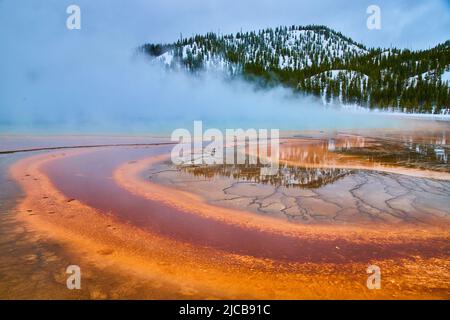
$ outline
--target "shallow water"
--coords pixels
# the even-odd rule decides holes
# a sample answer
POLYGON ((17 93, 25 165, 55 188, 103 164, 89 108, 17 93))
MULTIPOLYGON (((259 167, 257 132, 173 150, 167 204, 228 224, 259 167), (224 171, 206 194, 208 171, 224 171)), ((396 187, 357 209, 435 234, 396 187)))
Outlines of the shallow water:
POLYGON ((365 244, 361 246, 349 243, 345 239, 335 240, 326 240, 316 239, 310 242, 306 240, 299 242, 297 238, 243 228, 204 218, 155 201, 148 200, 132 194, 118 186, 112 179, 112 172, 119 164, 129 161, 134 161, 163 152, 167 152, 167 148, 154 147, 156 148, 125 148, 105 149, 82 155, 56 160, 44 166, 44 170, 56 186, 60 190, 70 199, 76 199, 90 206, 97 208, 106 213, 110 213, 141 228, 146 228, 168 237, 202 246, 206 246, 238 254, 251 255, 256 257, 292 261, 327 261, 331 262, 348 261, 366 261, 375 255, 382 257, 396 257, 407 248, 407 244, 398 244, 393 248, 386 249, 376 244, 365 244), (341 248, 340 254, 336 256, 335 251, 336 245, 341 248))
POLYGON ((197 165, 181 165, 175 168, 195 177, 200 177, 212 180, 219 176, 231 178, 235 181, 244 181, 277 186, 308 188, 316 188, 334 183, 345 176, 355 174, 359 170, 342 168, 346 166, 357 165, 369 168, 375 165, 379 166, 412 168, 446 172, 450 172, 450 164, 447 159, 450 151, 450 130, 441 129, 436 131, 396 132, 372 132, 370 136, 354 133, 323 133, 317 132, 306 135, 295 135, 295 138, 283 139, 280 146, 280 165, 273 175, 264 175, 261 170, 267 165, 249 163, 248 158, 245 164, 197 165))
POLYGON ((263 184, 269 184, 277 186, 281 186, 307 188, 316 188, 337 181, 345 176, 356 172, 356 170, 343 169, 337 168, 304 168, 292 166, 284 166, 278 169, 275 175, 262 175, 260 169, 264 167, 260 165, 216 165, 214 166, 180 166, 179 168, 185 172, 191 174, 196 177, 201 177, 211 179, 217 176, 229 177, 237 181, 245 181, 263 184))
POLYGON ((390 165, 450 172, 450 164, 447 159, 450 152, 450 128, 441 128, 436 130, 390 131, 379 131, 356 133, 338 133, 333 135, 325 134, 306 137, 312 141, 306 143, 298 143, 294 140, 282 144, 280 150, 281 160, 293 161, 304 166, 326 164, 332 163, 338 160, 337 155, 344 156, 341 160, 350 162, 361 161, 370 164, 390 165))
MULTIPOLYGON (((446 239, 432 237, 425 239, 415 238, 415 234, 405 234, 401 242, 377 241, 358 242, 341 236, 333 240, 319 236, 299 238, 236 226, 206 218, 157 201, 148 200, 128 192, 115 183, 112 176, 113 172, 119 165, 168 152, 172 146, 153 146, 149 147, 115 147, 95 148, 75 156, 56 158, 43 167, 44 171, 69 202, 75 199, 144 230, 150 230, 165 237, 202 248, 208 247, 217 249, 221 252, 274 260, 278 263, 291 262, 345 265, 353 262, 365 264, 375 260, 411 259, 415 257, 440 259, 447 257, 446 239)), ((293 185, 284 185, 279 181, 274 184, 237 180, 233 170, 238 170, 239 174, 249 174, 242 168, 236 168, 226 174, 213 173, 208 177, 196 176, 185 170, 163 170, 171 166, 167 163, 159 163, 143 172, 144 178, 152 177, 153 182, 163 182, 170 179, 169 187, 212 195, 226 187, 224 202, 216 201, 214 205, 225 206, 236 200, 234 209, 251 211, 276 218, 277 211, 292 223, 351 224, 358 226, 368 223, 374 228, 380 223, 397 229, 396 223, 405 224, 425 230, 429 225, 443 227, 448 225, 450 190, 449 183, 419 178, 361 170, 342 171, 342 177, 336 169, 303 168, 298 166, 289 166, 279 169, 286 171, 284 177, 291 173, 301 175, 308 173, 311 181, 298 188, 293 185), (321 181, 315 178, 327 176, 330 172, 330 181, 321 181), (242 199, 254 205, 247 208, 242 199), (230 185, 221 184, 223 179, 230 185)), ((72 298, 64 288, 64 268, 71 260, 57 243, 42 241, 36 242, 28 234, 18 237, 12 224, 2 220, 2 248, 3 282, 8 284, 6 289, 0 292, 0 296, 31 297, 55 296, 72 298), (63 280, 61 284, 50 277, 59 274, 63 280), (26 277, 33 277, 32 286, 26 277), (10 268, 22 264, 21 268, 10 268)), ((308 148, 303 161, 320 159, 319 155, 327 155, 320 161, 331 161, 333 152, 327 144, 326 153, 316 151, 324 149, 323 138, 313 137, 310 144, 321 146, 308 148)), ((286 146, 296 147, 284 155, 300 155, 298 141, 292 140, 286 146)), ((19 153, 4 157, 21 157, 29 154, 19 153)), ((50 151, 56 155, 64 154, 64 150, 50 151)), ((7 198, 15 198, 20 194, 8 194, 7 198)), ((13 207, 8 207, 7 211, 13 214, 13 207)), ((105 275, 101 282, 108 283, 105 275)))
POLYGON ((258 257, 294 261, 313 261, 326 260, 338 262, 340 257, 328 254, 338 245, 356 260, 370 258, 362 253, 361 249, 347 244, 342 240, 334 242, 328 241, 315 241, 311 244, 299 243, 296 238, 243 229, 200 217, 157 202, 138 197, 119 187, 112 179, 112 172, 118 165, 128 161, 134 161, 163 152, 167 152, 167 148, 127 149, 101 150, 88 154, 55 161, 48 165, 44 166, 44 170, 58 189, 62 191, 69 199, 73 198, 107 213, 111 213, 124 220, 142 228, 148 228, 171 238, 240 254, 248 254, 258 257))

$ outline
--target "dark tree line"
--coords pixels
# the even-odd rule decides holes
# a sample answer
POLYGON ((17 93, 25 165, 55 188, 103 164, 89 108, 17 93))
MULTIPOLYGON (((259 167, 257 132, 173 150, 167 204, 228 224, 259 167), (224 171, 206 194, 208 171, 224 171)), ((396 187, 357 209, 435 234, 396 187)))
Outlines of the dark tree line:
POLYGON ((226 71, 233 70, 235 75, 243 75, 248 78, 262 80, 267 84, 282 84, 303 92, 311 93, 322 97, 329 102, 338 100, 342 103, 352 103, 373 108, 392 108, 410 112, 439 112, 450 108, 450 91, 448 82, 442 81, 441 76, 444 71, 449 71, 450 61, 450 41, 427 50, 414 51, 410 50, 368 48, 339 33, 324 26, 297 26, 270 28, 256 32, 240 32, 234 35, 220 35, 211 32, 203 36, 198 35, 188 38, 181 38, 173 45, 161 45, 145 44, 140 50, 153 56, 158 56, 166 52, 172 52, 175 62, 193 71, 203 69, 207 63, 218 61, 226 64, 226 71))

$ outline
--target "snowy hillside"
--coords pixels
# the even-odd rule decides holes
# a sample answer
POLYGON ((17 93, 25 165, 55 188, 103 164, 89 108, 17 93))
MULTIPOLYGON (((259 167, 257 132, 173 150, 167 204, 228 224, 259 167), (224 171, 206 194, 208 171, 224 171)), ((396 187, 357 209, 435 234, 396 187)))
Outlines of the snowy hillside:
POLYGON ((174 69, 182 69, 194 72, 205 70, 218 70, 230 76, 242 76, 249 80, 257 79, 259 84, 281 84, 303 92, 311 93, 327 101, 339 101, 344 104, 356 104, 364 107, 400 110, 415 113, 436 113, 447 112, 450 108, 450 88, 448 84, 450 60, 450 40, 427 50, 413 51, 406 49, 388 48, 367 48, 340 33, 321 25, 282 27, 225 35, 211 33, 180 39, 171 45, 147 44, 140 47, 140 51, 154 57, 154 61, 174 69))
POLYGON ((204 36, 198 36, 178 41, 171 49, 159 56, 157 60, 168 66, 174 67, 179 63, 189 69, 206 68, 218 68, 222 70, 236 70, 238 65, 249 63, 261 64, 265 68, 273 68, 297 70, 325 63, 330 64, 334 61, 348 61, 356 56, 368 53, 365 47, 352 41, 341 34, 322 26, 298 27, 282 27, 274 29, 267 29, 256 32, 237 33, 236 35, 225 35, 221 36, 211 33, 204 36))

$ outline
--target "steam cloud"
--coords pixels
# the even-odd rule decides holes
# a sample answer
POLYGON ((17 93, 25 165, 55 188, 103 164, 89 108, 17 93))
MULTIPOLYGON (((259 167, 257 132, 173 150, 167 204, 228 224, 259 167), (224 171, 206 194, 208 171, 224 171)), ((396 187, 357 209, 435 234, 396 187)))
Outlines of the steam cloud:
POLYGON ((318 129, 398 126, 398 120, 367 113, 353 113, 323 107, 317 99, 294 96, 289 89, 256 90, 252 85, 240 80, 230 82, 213 73, 196 77, 182 73, 168 72, 162 68, 151 64, 148 60, 133 56, 133 48, 143 43, 142 34, 134 34, 130 25, 134 18, 124 13, 121 17, 129 23, 125 26, 113 22, 118 17, 97 2, 82 2, 82 30, 70 31, 65 28, 65 9, 71 2, 54 0, 44 1, 18 1, 2 0, 0 4, 0 41, 2 45, 0 64, 0 131, 7 132, 83 133, 168 133, 179 127, 191 128, 193 120, 203 120, 206 127, 303 129, 318 129), (94 17, 103 17, 99 22, 94 17))

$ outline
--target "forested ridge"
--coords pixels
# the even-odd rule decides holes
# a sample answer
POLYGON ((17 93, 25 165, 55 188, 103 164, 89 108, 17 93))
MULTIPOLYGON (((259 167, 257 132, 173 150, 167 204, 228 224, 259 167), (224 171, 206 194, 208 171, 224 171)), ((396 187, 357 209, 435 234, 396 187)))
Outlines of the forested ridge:
POLYGON ((249 79, 255 79, 266 85, 283 84, 301 92, 317 95, 326 103, 354 104, 365 107, 398 110, 405 112, 440 113, 448 113, 450 108, 450 92, 448 78, 450 71, 450 40, 426 50, 367 48, 338 32, 324 26, 311 25, 270 28, 264 30, 225 35, 211 33, 185 38, 181 35, 179 40, 172 44, 144 44, 139 50, 154 57, 169 68, 183 68, 193 72, 215 68, 223 71, 232 76, 243 76, 249 79))

